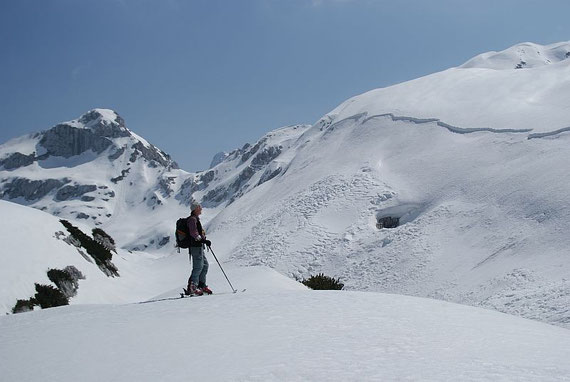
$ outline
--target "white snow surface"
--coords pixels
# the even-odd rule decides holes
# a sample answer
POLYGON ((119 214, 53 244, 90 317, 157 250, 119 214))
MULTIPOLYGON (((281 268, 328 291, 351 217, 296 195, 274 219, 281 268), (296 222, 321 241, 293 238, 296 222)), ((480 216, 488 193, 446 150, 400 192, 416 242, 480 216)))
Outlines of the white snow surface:
POLYGON ((479 55, 473 58, 461 66, 463 68, 486 68, 498 70, 511 69, 520 69, 531 68, 553 64, 570 58, 570 42, 564 42, 547 45, 542 45, 530 42, 526 42, 511 47, 500 52, 487 52, 479 55))
MULTIPOLYGON (((321 272, 342 279, 348 289, 388 292, 428 297, 490 308, 567 327, 570 323, 570 260, 568 256, 570 221, 570 174, 566 166, 570 135, 568 107, 570 96, 570 60, 564 59, 547 65, 523 69, 456 68, 383 89, 377 89, 346 101, 307 130, 277 158, 289 158, 286 172, 247 193, 214 216, 208 227, 223 256, 241 265, 266 265, 292 277, 302 277, 321 272), (401 225, 394 229, 376 229, 377 218, 399 216, 401 225)), ((566 43, 545 47, 558 52, 570 46, 566 43)), ((488 63, 496 59, 490 54, 488 63)))
POLYGON ((374 381, 416 380, 427 381, 570 381, 570 331, 563 329, 491 311, 420 298, 375 293, 330 291, 284 291, 267 280, 265 292, 247 291, 243 293, 218 295, 126 305, 92 305, 65 307, 0 317, 0 374, 5 381, 102 381, 321 381, 325 380, 374 381))
POLYGON ((364 118, 387 114, 408 119, 435 119, 457 131, 466 133, 484 129, 499 131, 515 130, 523 133, 527 130, 537 133, 550 132, 570 126, 568 117, 570 93, 570 54, 570 42, 543 46, 529 43, 518 45, 497 54, 493 52, 480 55, 461 66, 392 86, 373 90, 345 101, 322 119, 322 123, 335 122, 360 115, 364 118), (532 54, 549 63, 540 66, 525 55, 532 54), (529 63, 524 69, 515 69, 522 56, 529 63))

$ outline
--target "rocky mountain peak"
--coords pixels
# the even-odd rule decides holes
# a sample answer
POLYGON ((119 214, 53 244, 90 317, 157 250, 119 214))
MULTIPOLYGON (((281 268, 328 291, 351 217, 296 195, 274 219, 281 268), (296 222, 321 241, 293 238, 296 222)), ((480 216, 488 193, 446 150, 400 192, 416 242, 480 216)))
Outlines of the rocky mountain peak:
POLYGON ((124 119, 114 111, 109 109, 93 109, 82 115, 77 121, 80 124, 85 128, 87 128, 93 131, 98 135, 112 138, 128 136, 131 134, 126 127, 124 119))

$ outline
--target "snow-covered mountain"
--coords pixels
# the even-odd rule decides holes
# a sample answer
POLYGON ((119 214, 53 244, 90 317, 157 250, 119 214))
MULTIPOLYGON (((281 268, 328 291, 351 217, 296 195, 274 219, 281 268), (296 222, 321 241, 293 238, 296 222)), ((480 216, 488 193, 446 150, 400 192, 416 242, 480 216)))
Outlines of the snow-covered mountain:
POLYGON ((280 171, 279 165, 266 166, 281 152, 282 146, 270 146, 273 135, 280 136, 279 143, 285 143, 284 135, 297 136, 304 126, 291 127, 280 133, 272 132, 252 146, 248 145, 229 154, 223 154, 224 162, 213 171, 191 174, 180 169, 171 157, 125 127, 125 122, 116 112, 106 109, 93 109, 75 120, 59 124, 45 131, 16 138, 0 146, 0 198, 36 208, 62 218, 86 221, 86 224, 103 227, 119 239, 120 246, 130 250, 159 249, 167 245, 167 251, 172 248, 171 233, 173 219, 186 213, 193 194, 208 190, 202 197, 205 205, 212 207, 231 202, 249 189, 269 179, 280 171), (227 174, 228 167, 242 165, 239 173, 227 174))
MULTIPOLYGON (((0 146, 0 190, 2 199, 34 207, 84 225, 103 228, 115 238, 119 249, 134 250, 141 258, 173 254, 172 223, 186 212, 192 198, 206 206, 203 219, 217 254, 227 265, 266 265, 294 279, 320 272, 341 278, 348 289, 409 294, 486 307, 563 326, 570 324, 569 240, 566 233, 570 227, 570 177, 565 164, 568 159, 570 79, 570 42, 546 46, 524 43, 498 53, 484 53, 458 67, 390 87, 374 90, 347 100, 312 125, 295 125, 272 131, 253 144, 215 156, 210 169, 193 175, 178 168, 169 156, 132 132, 115 112, 98 108, 79 118, 43 132, 15 139, 0 146)), ((127 263, 118 266, 122 278, 136 262, 132 256, 127 263)))
POLYGON ((217 214, 210 223, 210 232, 230 259, 241 265, 267 265, 296 278, 319 272, 340 277, 348 288, 423 296, 487 307, 568 327, 570 320, 570 258, 568 254, 570 221, 570 173, 566 164, 569 157, 570 43, 545 46, 522 44, 498 54, 484 54, 464 65, 398 85, 372 91, 347 100, 310 127, 281 156, 291 158, 286 171, 248 193, 217 214), (539 65, 520 53, 550 57, 549 65, 539 65), (522 56, 530 64, 517 70, 516 63, 522 56), (377 228, 396 224, 397 228, 377 228))
POLYGON ((94 109, 75 120, 59 124, 45 131, 14 139, 0 146, 1 189, 0 196, 4 199, 33 207, 64 218, 87 221, 92 225, 101 226, 121 217, 123 210, 130 208, 139 209, 143 207, 149 213, 162 203, 163 199, 172 194, 171 184, 174 179, 187 176, 169 156, 125 127, 124 120, 112 110, 94 109))

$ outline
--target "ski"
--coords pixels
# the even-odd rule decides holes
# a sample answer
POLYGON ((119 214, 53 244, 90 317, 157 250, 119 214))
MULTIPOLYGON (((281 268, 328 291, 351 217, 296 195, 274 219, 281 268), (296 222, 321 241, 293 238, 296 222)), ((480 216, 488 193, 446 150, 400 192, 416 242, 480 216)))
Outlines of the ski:
POLYGON ((183 293, 180 293, 178 297, 169 297, 158 299, 143 301, 136 303, 139 304, 152 303, 156 302, 165 301, 176 300, 193 297, 197 297, 213 295, 226 295, 231 294, 242 293, 246 291, 246 288, 245 288, 241 290, 235 290, 232 292, 215 293, 202 295, 201 296, 195 295, 187 295, 183 293))

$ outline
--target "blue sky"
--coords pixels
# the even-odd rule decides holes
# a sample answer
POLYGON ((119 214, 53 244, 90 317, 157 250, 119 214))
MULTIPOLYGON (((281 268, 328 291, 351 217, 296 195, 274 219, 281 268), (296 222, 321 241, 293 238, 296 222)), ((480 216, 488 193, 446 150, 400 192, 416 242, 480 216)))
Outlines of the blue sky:
POLYGON ((207 168, 213 155, 257 140, 266 132, 285 125, 313 122, 351 96, 456 66, 481 52, 504 49, 519 42, 529 41, 544 44, 570 40, 570 1, 493 0, 374 1, 370 0, 160 0, 18 0, 0 0, 0 114, 0 143, 27 133, 46 129, 59 122, 72 119, 95 107, 114 109, 125 119, 128 127, 171 155, 185 170, 194 171, 207 168))

